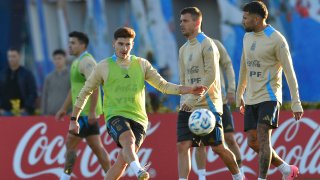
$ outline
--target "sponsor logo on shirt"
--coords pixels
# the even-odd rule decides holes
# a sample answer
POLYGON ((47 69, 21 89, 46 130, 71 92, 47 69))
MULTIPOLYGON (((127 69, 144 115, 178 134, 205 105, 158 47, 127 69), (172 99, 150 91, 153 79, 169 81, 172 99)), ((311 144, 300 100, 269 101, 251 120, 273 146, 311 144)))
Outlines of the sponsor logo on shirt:
POLYGON ((199 71, 199 66, 193 66, 189 69, 187 69, 187 73, 190 74, 198 73, 199 71))
POLYGON ((261 61, 255 60, 247 60, 247 66, 252 67, 261 67, 260 62, 261 61))

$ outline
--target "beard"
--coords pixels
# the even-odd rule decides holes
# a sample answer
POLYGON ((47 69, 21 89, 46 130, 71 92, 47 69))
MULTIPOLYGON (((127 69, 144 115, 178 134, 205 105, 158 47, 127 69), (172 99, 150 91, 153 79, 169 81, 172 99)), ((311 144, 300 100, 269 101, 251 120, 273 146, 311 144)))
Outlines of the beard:
POLYGON ((244 27, 245 31, 248 32, 253 32, 253 28, 248 27, 244 27))

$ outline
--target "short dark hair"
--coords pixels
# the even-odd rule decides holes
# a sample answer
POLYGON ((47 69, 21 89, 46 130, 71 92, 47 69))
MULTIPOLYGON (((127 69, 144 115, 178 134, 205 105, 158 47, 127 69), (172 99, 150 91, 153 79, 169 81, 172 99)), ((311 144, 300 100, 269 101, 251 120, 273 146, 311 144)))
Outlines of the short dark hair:
POLYGON ((200 19, 201 17, 202 19, 202 14, 200 10, 196 7, 187 7, 183 9, 180 11, 181 16, 182 15, 187 14, 187 13, 191 14, 193 20, 195 21, 200 19))
POLYGON ((58 55, 66 56, 66 52, 62 49, 58 49, 54 50, 54 52, 52 54, 53 56, 58 55))
POLYGON ((114 40, 117 40, 119 38, 135 38, 135 34, 136 35, 134 30, 132 28, 126 27, 121 27, 117 29, 114 33, 114 40))
POLYGON ((76 31, 74 31, 70 33, 69 34, 70 39, 72 37, 76 38, 81 42, 79 43, 84 43, 85 45, 85 47, 87 47, 89 43, 89 39, 87 35, 85 33, 76 31))
POLYGON ((263 18, 263 19, 267 19, 268 15, 268 11, 266 6, 263 2, 259 1, 255 1, 248 3, 243 7, 243 11, 245 12, 249 12, 251 14, 256 14, 263 18))
POLYGON ((7 50, 10 51, 16 51, 19 55, 20 53, 20 48, 18 47, 11 47, 7 50))

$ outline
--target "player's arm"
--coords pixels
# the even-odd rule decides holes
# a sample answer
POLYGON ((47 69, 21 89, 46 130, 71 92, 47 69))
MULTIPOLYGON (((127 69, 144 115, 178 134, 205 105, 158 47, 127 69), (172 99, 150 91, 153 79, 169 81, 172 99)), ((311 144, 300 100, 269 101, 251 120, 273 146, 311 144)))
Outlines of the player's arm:
MULTIPOLYGON (((82 110, 91 94, 92 94, 94 90, 98 89, 99 85, 103 83, 103 71, 108 71, 108 69, 105 65, 104 67, 103 64, 99 63, 92 72, 89 76, 79 94, 76 99, 74 106, 79 108, 82 110)), ((77 116, 74 117, 78 117, 78 114, 77 116)))
MULTIPOLYGON (((96 64, 95 60, 91 57, 87 56, 86 58, 85 56, 81 62, 80 67, 80 73, 84 75, 86 80, 89 79, 90 76, 93 71, 96 64)), ((89 110, 89 114, 88 115, 90 120, 95 119, 96 117, 95 109, 96 109, 97 104, 99 96, 99 88, 95 88, 97 89, 94 89, 90 98, 91 98, 89 110)))
POLYGON ((231 59, 223 45, 218 41, 216 44, 219 50, 220 54, 220 64, 224 73, 226 74, 228 90, 227 88, 227 96, 229 103, 234 103, 235 95, 235 75, 231 59))
POLYGON ((148 61, 144 59, 140 58, 140 63, 142 68, 145 73, 145 80, 151 85, 161 92, 167 94, 195 94, 199 95, 203 94, 206 89, 206 87, 202 86, 196 86, 190 87, 192 86, 179 85, 172 83, 168 82, 158 73, 156 69, 153 68, 149 61, 148 61))
POLYGON ((239 75, 239 80, 236 95, 236 106, 240 108, 240 111, 243 115, 244 111, 244 103, 243 96, 246 88, 247 80, 246 75, 247 77, 247 69, 245 59, 245 55, 244 50, 243 50, 241 59, 239 75))
POLYGON ((64 116, 66 115, 67 111, 67 109, 71 106, 72 102, 71 93, 71 89, 69 89, 69 91, 65 100, 62 106, 56 114, 55 117, 56 119, 62 121, 64 116))
POLYGON ((86 81, 78 96, 77 96, 73 111, 71 117, 70 125, 69 126, 69 130, 71 133, 75 133, 78 134, 79 132, 79 125, 77 121, 80 114, 88 99, 95 89, 97 89, 102 82, 103 82, 103 78, 102 73, 104 69, 102 68, 108 69, 106 67, 100 68, 100 66, 98 64, 89 77, 86 81))
POLYGON ((281 36, 281 37, 276 44, 275 50, 277 59, 279 60, 282 66, 284 73, 286 77, 287 81, 290 91, 292 102, 292 107, 291 105, 292 110, 294 113, 296 120, 299 120, 301 118, 303 111, 299 95, 298 84, 293 66, 292 60, 289 49, 288 45, 284 37, 281 36))

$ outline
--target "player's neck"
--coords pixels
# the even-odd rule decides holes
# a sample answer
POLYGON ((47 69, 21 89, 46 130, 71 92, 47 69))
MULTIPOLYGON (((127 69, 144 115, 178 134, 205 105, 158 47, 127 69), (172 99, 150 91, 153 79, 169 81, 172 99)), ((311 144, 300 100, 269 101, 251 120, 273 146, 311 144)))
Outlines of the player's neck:
POLYGON ((263 31, 268 25, 269 24, 266 24, 265 22, 261 24, 256 27, 254 31, 256 33, 263 31))
POLYGON ((85 52, 86 52, 86 49, 79 51, 80 52, 74 55, 78 58, 85 52))
POLYGON ((194 33, 187 37, 187 38, 189 41, 197 37, 198 34, 202 32, 201 31, 199 28, 198 30, 194 32, 194 33))

